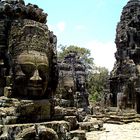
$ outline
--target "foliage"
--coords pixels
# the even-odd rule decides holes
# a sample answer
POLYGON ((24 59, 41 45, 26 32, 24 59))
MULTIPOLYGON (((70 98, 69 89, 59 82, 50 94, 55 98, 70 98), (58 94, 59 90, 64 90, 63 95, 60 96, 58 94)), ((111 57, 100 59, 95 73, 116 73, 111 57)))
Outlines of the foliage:
POLYGON ((105 86, 107 86, 107 82, 109 74, 108 69, 107 69, 104 67, 96 67, 95 65, 95 69, 89 74, 88 81, 88 90, 90 94, 90 99, 94 101, 99 100, 100 100, 101 94, 103 93, 103 89, 108 87, 105 86))
POLYGON ((76 52, 77 53, 77 57, 78 55, 80 59, 81 58, 85 65, 91 64, 92 66, 93 62, 93 58, 90 57, 91 53, 89 49, 83 48, 77 46, 71 45, 67 47, 68 46, 59 45, 60 51, 58 51, 58 57, 59 59, 63 59, 65 55, 66 55, 71 52, 76 52))

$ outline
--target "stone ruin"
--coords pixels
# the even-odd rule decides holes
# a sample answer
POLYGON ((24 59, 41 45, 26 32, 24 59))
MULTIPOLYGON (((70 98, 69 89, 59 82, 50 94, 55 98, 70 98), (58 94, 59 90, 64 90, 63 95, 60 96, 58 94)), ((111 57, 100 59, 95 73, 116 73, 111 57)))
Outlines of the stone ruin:
POLYGON ((89 131, 94 130, 103 130, 103 123, 102 121, 98 121, 97 119, 92 117, 92 107, 89 105, 88 94, 86 87, 86 68, 81 59, 77 54, 76 52, 69 52, 64 58, 63 60, 59 60, 58 63, 58 68, 59 74, 58 85, 57 90, 55 96, 55 113, 54 118, 67 120, 71 121, 71 128, 76 130, 79 126, 80 129, 89 131))
MULTIPOLYGON (((46 125, 58 125, 58 123, 43 124, 34 124, 44 122, 50 120, 54 112, 53 99, 53 95, 57 86, 57 77, 58 73, 57 68, 56 44, 57 42, 56 37, 48 28, 45 24, 47 20, 47 14, 41 9, 36 5, 29 4, 25 5, 24 1, 10 0, 0 1, 0 96, 0 119, 0 139, 6 139, 10 140, 17 139, 50 139, 51 137, 55 137, 52 139, 58 139, 58 134, 50 126, 48 129, 46 125)), ((65 122, 64 125, 68 125, 65 122)))
POLYGON ((117 26, 116 33, 116 38, 115 40, 117 51, 115 54, 116 62, 115 62, 113 70, 111 71, 110 80, 110 91, 112 94, 111 102, 111 106, 116 106, 120 109, 130 109, 134 110, 138 113, 140 113, 140 62, 140 38, 139 40, 140 34, 140 1, 138 0, 130 0, 123 9, 120 21, 117 26))
POLYGON ((70 52, 69 54, 65 56, 64 60, 61 60, 58 64, 59 73, 58 88, 58 97, 57 97, 59 100, 59 105, 65 107, 69 107, 84 108, 85 110, 88 108, 89 104, 88 97, 88 93, 86 87, 86 68, 85 66, 77 55, 76 52, 70 52))
POLYGON ((115 41, 117 50, 115 54, 116 61, 114 65, 114 67, 110 74, 110 76, 107 82, 106 81, 106 86, 103 92, 101 102, 98 107, 99 113, 94 116, 100 118, 100 119, 107 123, 114 123, 121 124, 133 122, 140 122, 140 38, 139 40, 140 34, 140 0, 129 0, 125 7, 124 5, 120 19, 120 20, 117 25, 116 32, 116 36, 115 41))
MULTIPOLYGON (((100 130, 102 127, 102 122, 93 121, 88 123, 90 117, 85 119, 83 116, 82 112, 78 111, 77 107, 87 109, 89 105, 88 100, 88 95, 85 89, 85 70, 80 61, 79 63, 70 53, 69 55, 63 65, 70 65, 66 61, 71 58, 76 60, 75 66, 69 68, 72 68, 72 74, 70 69, 63 72, 64 76, 67 72, 74 75, 63 79, 61 74, 63 68, 60 65, 60 71, 58 75, 57 52, 56 50, 57 38, 48 28, 46 24, 47 20, 47 14, 43 12, 43 10, 36 5, 30 4, 25 5, 24 0, 1 0, 0 3, 0 119, 0 139, 3 140, 71 140, 77 138, 81 140, 85 140, 85 130, 89 131, 92 129, 100 130), (65 88, 62 89, 66 91, 62 93, 61 99, 66 99, 66 101, 71 103, 67 106, 71 108, 61 108, 61 103, 58 108, 55 98, 56 89, 58 84, 58 76, 60 76, 64 81, 65 88), (67 90, 67 84, 71 88, 67 90), (65 98, 68 94, 68 99, 65 98), (77 122, 79 121, 86 121, 84 122, 77 122), (71 78, 75 78, 72 81, 71 78)), ((67 70, 67 67, 63 67, 67 70)), ((63 107, 63 102, 61 102, 63 107)))

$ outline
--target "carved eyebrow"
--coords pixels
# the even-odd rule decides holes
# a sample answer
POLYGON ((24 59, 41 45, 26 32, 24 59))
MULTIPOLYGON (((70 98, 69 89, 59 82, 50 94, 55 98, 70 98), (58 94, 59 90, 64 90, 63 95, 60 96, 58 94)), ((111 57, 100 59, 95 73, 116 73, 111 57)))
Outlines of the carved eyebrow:
POLYGON ((43 65, 48 66, 48 63, 42 62, 40 63, 36 63, 39 65, 43 65))
POLYGON ((31 62, 24 62, 19 64, 20 65, 34 65, 35 67, 35 64, 31 62))

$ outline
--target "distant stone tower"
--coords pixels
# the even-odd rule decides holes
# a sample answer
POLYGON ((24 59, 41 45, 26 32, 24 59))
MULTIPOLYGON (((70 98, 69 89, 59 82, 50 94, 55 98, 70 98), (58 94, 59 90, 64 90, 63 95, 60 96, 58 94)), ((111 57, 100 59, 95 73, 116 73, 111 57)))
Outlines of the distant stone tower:
POLYGON ((58 89, 58 93, 57 93, 59 97, 60 101, 59 100, 59 105, 65 107, 71 107, 84 108, 86 109, 89 105, 88 97, 88 93, 86 87, 86 68, 82 61, 81 61, 79 57, 78 57, 76 52, 70 52, 69 54, 65 55, 65 58, 61 61, 58 63, 59 71, 58 89))
POLYGON ((123 92, 124 99, 122 96, 122 101, 125 102, 125 107, 136 109, 139 114, 140 112, 140 1, 138 0, 131 0, 126 4, 128 5, 124 6, 120 20, 120 21, 117 26, 115 44, 116 42, 117 51, 115 54, 116 61, 110 77, 110 90, 113 94, 112 102, 113 106, 117 106, 117 97, 118 93, 123 92))

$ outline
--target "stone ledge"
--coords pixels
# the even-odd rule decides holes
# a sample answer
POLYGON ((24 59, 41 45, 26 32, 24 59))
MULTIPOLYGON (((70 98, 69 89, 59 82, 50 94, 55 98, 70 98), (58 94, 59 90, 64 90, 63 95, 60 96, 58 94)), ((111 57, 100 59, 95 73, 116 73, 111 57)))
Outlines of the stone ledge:
POLYGON ((86 132, 83 130, 76 130, 74 131, 70 131, 70 134, 71 140, 75 138, 76 139, 77 138, 79 140, 86 140, 86 132))
POLYGON ((25 129, 36 126, 44 126, 48 128, 51 128, 58 134, 59 138, 64 137, 66 137, 67 131, 68 133, 70 129, 69 122, 63 121, 53 121, 49 122, 45 122, 37 123, 19 124, 3 125, 0 125, 0 131, 2 135, 1 134, 0 139, 4 137, 8 137, 9 135, 13 137, 13 138, 18 134, 25 129))

